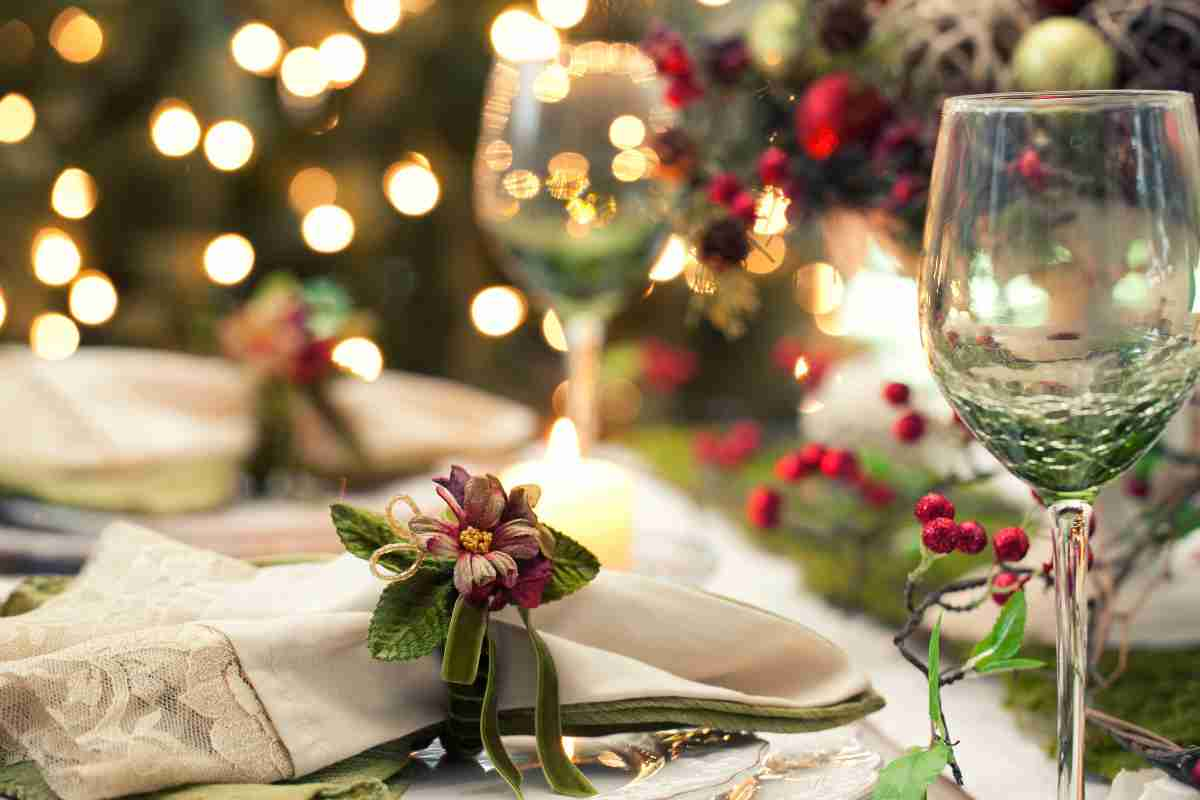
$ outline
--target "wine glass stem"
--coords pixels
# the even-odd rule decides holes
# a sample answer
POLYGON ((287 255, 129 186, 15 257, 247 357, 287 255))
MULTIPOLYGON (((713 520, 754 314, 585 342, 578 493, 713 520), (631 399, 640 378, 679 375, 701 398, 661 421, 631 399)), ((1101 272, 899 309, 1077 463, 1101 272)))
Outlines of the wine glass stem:
POLYGON ((567 415, 573 421, 578 434, 581 454, 587 454, 598 438, 600 421, 598 400, 600 361, 602 356, 605 334, 605 320, 596 316, 581 314, 568 316, 563 327, 568 347, 567 359, 568 365, 567 415))
POLYGON ((1058 732, 1058 800, 1083 800, 1085 787, 1084 764, 1086 713, 1086 686, 1089 664, 1087 644, 1088 611, 1086 588, 1088 565, 1088 541, 1092 507, 1086 502, 1071 500, 1055 503, 1050 509, 1054 524, 1054 570, 1057 606, 1058 732))

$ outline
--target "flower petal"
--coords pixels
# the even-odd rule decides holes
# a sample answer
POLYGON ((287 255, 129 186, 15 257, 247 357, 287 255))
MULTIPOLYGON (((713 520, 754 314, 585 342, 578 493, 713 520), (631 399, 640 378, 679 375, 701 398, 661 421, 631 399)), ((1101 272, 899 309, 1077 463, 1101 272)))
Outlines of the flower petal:
POLYGON ((481 530, 493 530, 499 522, 506 505, 507 499, 499 480, 493 475, 471 477, 468 481, 465 490, 465 501, 463 507, 466 513, 466 523, 481 530))
POLYGON ((540 486, 533 484, 522 484, 510 490, 507 504, 502 517, 502 522, 518 519, 524 519, 534 523, 538 520, 533 510, 536 506, 542 493, 540 486))
POLYGON ((416 534, 425 551, 436 557, 445 558, 454 558, 458 556, 461 550, 460 546, 457 540, 451 536, 441 533, 432 534, 416 534))
POLYGON ((495 568, 498 578, 504 586, 510 588, 515 585, 518 577, 518 565, 512 556, 504 552, 493 550, 484 556, 491 564, 495 568))
POLYGON ((506 553, 514 558, 524 560, 539 554, 540 546, 537 527, 524 520, 514 520, 503 524, 495 531, 492 542, 492 550, 506 553))
POLYGON ((437 534, 447 535, 453 538, 457 532, 456 526, 428 515, 419 514, 409 519, 408 528, 412 533, 419 536, 437 534))
POLYGON ((545 588, 552 574, 552 563, 544 558, 537 558, 523 563, 521 571, 517 582, 511 591, 511 599, 523 608, 529 609, 536 608, 540 605, 545 588))
POLYGON ((457 502, 460 507, 465 503, 465 487, 467 482, 471 476, 463 467, 457 465, 453 465, 448 476, 444 478, 435 478, 433 482, 438 485, 445 488, 457 502))
POLYGON ((449 509, 460 525, 466 524, 466 514, 461 503, 455 498, 450 490, 439 485, 436 490, 439 495, 447 504, 449 509))
POLYGON ((469 594, 473 591, 475 587, 473 582, 470 563, 472 554, 463 550, 458 555, 454 571, 454 585, 457 591, 461 594, 469 594))
POLYGON ((477 586, 484 586, 496 580, 497 576, 497 568, 485 556, 477 554, 472 554, 469 561, 473 584, 477 586))

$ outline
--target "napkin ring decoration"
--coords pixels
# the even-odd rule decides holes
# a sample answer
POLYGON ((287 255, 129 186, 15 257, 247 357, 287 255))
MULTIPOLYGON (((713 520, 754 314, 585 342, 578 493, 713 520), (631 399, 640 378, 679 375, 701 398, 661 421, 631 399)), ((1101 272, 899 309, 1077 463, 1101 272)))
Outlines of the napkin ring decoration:
POLYGON ((368 645, 375 659, 405 662, 441 652, 443 680, 447 683, 451 710, 439 737, 449 753, 469 756, 485 750, 498 771, 520 799, 522 775, 505 750, 500 735, 496 646, 489 632, 489 615, 511 604, 518 607, 537 664, 535 730, 539 760, 549 785, 560 794, 579 796, 595 795, 595 789, 563 750, 557 673, 550 651, 534 625, 531 610, 574 593, 595 578, 601 565, 591 552, 567 536, 541 523, 534 510, 542 491, 535 485, 521 485, 506 491, 494 475, 473 476, 457 465, 447 477, 433 480, 447 508, 443 516, 424 515, 409 496, 393 498, 382 515, 344 505, 335 505, 331 513, 345 549, 369 562, 373 574, 387 582, 369 627, 368 645), (396 519, 394 510, 402 501, 414 512, 405 524, 396 519))

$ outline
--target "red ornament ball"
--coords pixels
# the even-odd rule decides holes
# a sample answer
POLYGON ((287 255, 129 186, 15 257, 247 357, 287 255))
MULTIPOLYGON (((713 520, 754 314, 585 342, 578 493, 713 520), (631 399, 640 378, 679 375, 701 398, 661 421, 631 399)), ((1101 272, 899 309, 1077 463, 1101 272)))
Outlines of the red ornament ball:
POLYGON ((847 73, 832 73, 812 82, 800 99, 795 110, 795 127, 798 143, 808 155, 817 160, 828 159, 843 145, 862 142, 874 136, 888 117, 890 109, 882 94, 874 87, 847 73))
POLYGON ((992 597, 994 602, 998 605, 1002 606, 1006 604, 1011 596, 1020 590, 1021 580, 1019 576, 1010 572, 1003 572, 997 576, 993 581, 993 587, 1004 591, 993 593, 992 597))
POLYGON ((908 404, 911 394, 911 390, 907 384, 898 382, 891 382, 884 385, 883 395, 885 400, 890 404, 894 406, 904 406, 908 404))
POLYGON ((1002 529, 996 533, 993 539, 993 546, 997 562, 1019 562, 1027 555, 1030 545, 1030 541, 1026 532, 1021 527, 1011 527, 1002 529))
POLYGON ((832 448, 825 452, 820 463, 820 470, 825 476, 835 479, 852 479, 858 476, 858 462, 856 456, 847 450, 832 448))
POLYGON ((988 545, 988 538, 985 528, 978 522, 971 519, 962 523, 959 527, 959 536, 955 546, 959 552, 969 555, 975 555, 981 553, 988 545))
POLYGON ((807 477, 816 467, 806 462, 799 451, 784 455, 776 462, 774 470, 777 477, 782 480, 794 482, 807 477))
POLYGON ((918 500, 914 508, 914 513, 917 519, 923 523, 927 523, 938 518, 954 519, 956 511, 954 505, 947 497, 937 493, 930 493, 918 500))
POLYGON ((955 550, 959 537, 959 526, 951 519, 940 517, 925 523, 921 535, 922 543, 926 549, 937 554, 948 554, 955 550))
POLYGON ((778 492, 768 487, 761 486, 752 490, 748 496, 746 504, 746 513, 748 521, 754 526, 765 529, 769 529, 777 527, 779 523, 782 504, 782 497, 778 492))
POLYGON ((922 438, 926 430, 926 418, 918 412, 913 411, 905 414, 898 418, 893 425, 893 434, 900 441, 904 443, 915 443, 922 438))

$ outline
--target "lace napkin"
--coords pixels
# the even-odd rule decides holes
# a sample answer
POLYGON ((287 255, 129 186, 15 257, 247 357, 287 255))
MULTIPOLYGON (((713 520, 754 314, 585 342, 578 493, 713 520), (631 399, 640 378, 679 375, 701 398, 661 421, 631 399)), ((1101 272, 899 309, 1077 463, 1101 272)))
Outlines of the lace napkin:
MULTIPOLYGON (((435 736, 446 715, 446 692, 434 657, 404 664, 373 661, 365 645, 371 612, 382 588, 361 560, 348 555, 325 563, 256 568, 244 562, 181 545, 144 528, 117 522, 103 533, 93 559, 70 587, 27 613, 0 621, 0 767, 33 761, 49 787, 64 800, 96 800, 184 785, 219 783, 264 784, 306 776, 396 738, 435 736)), ((691 725, 785 732, 838 727, 883 705, 841 649, 799 624, 712 595, 634 575, 604 571, 587 589, 534 613, 559 669, 565 731, 572 736, 691 725)), ((507 734, 533 733, 534 664, 524 632, 506 611, 494 618, 502 728, 507 734)))

